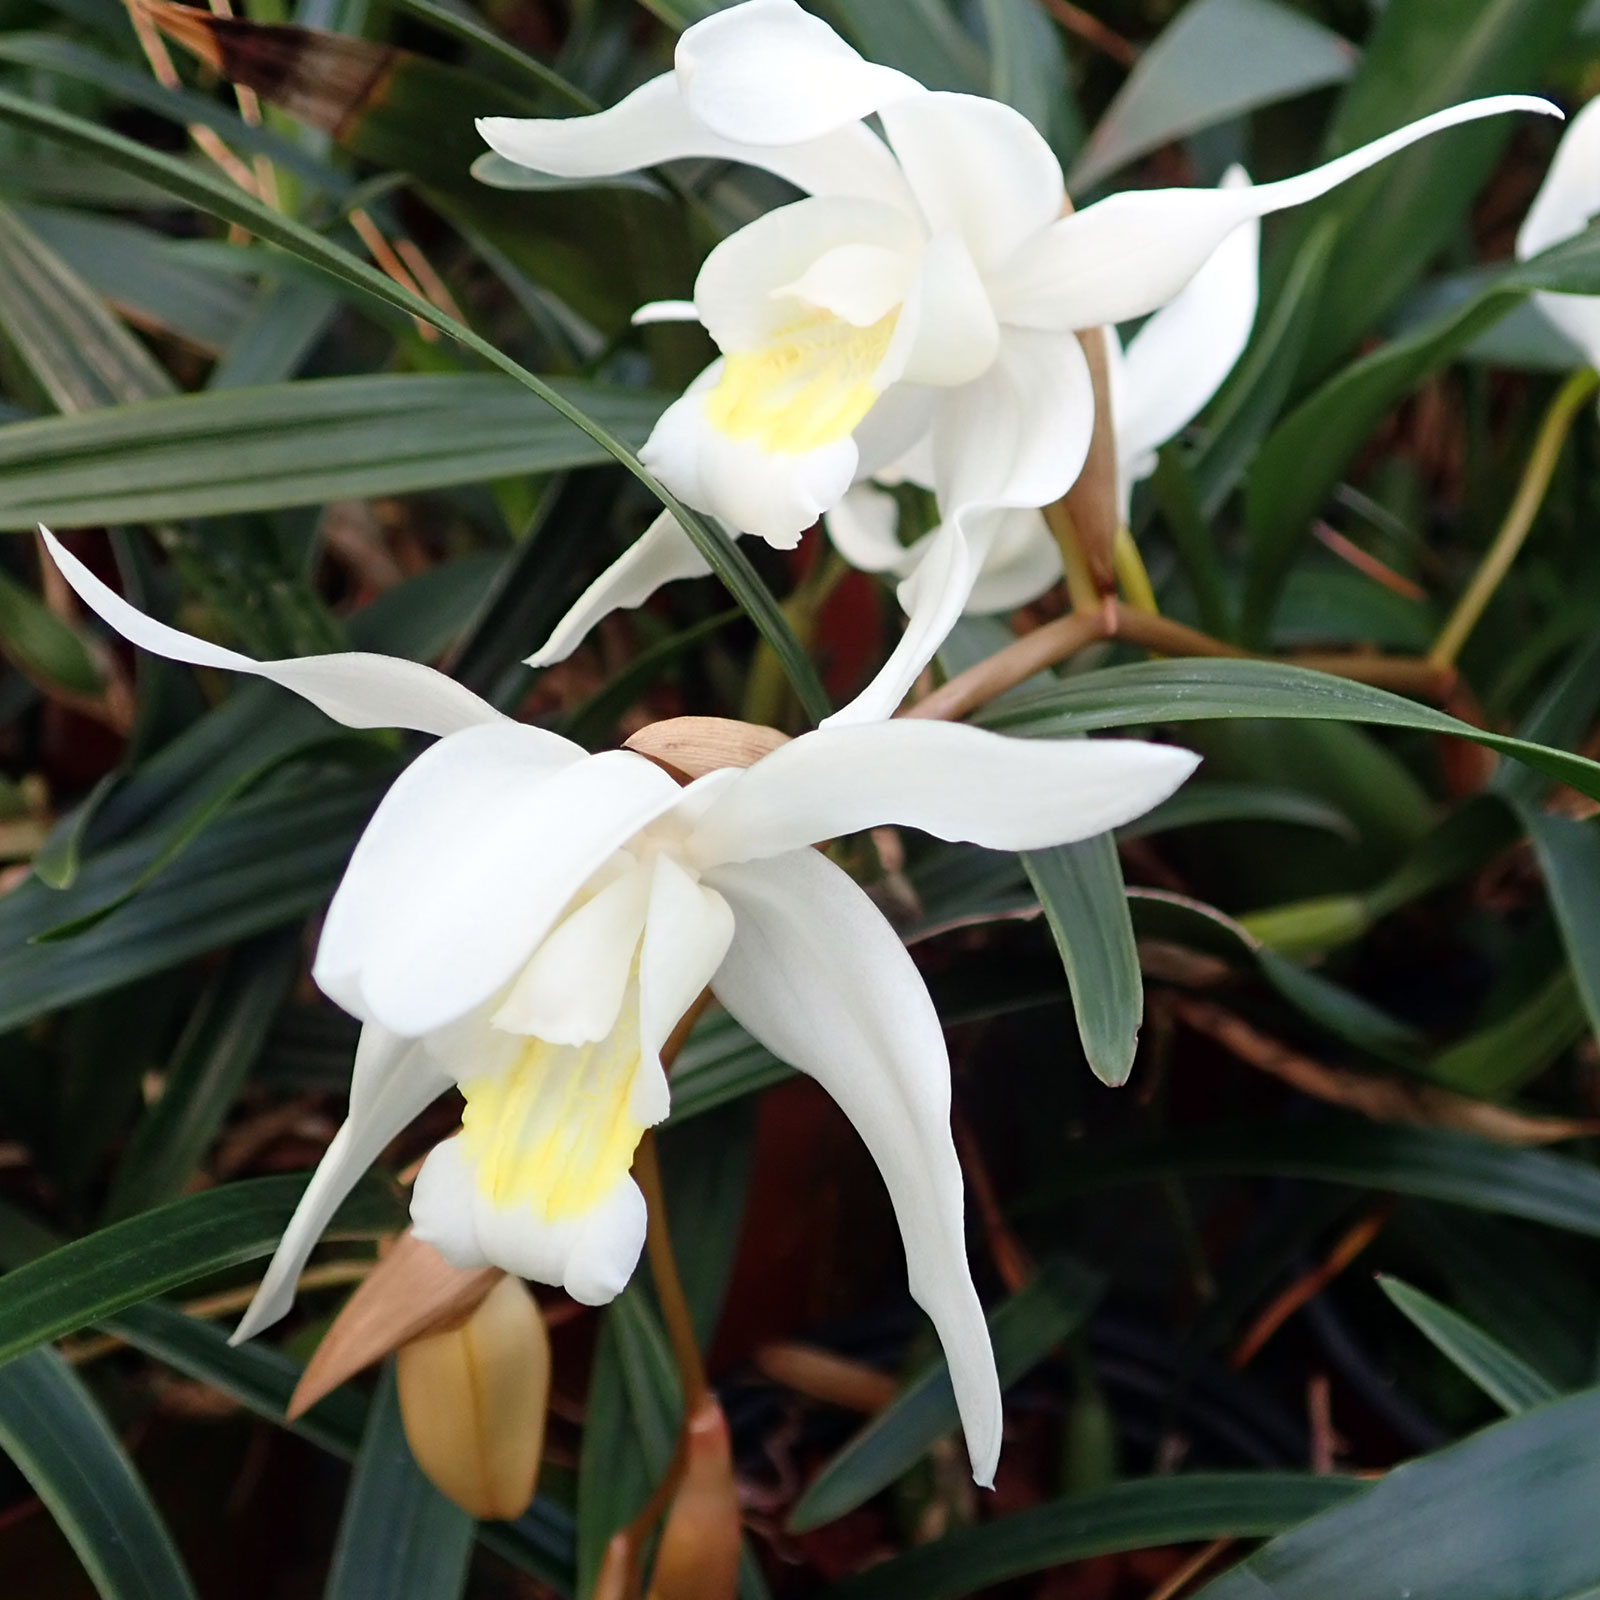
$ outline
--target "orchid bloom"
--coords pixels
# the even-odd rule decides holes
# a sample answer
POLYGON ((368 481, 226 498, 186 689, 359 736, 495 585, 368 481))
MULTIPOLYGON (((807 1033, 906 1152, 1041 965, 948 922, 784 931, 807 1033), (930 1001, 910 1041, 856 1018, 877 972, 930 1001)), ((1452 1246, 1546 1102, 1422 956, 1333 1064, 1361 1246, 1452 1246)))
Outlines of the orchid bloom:
MULTIPOLYGON (((1516 240, 1516 257, 1526 260, 1583 231, 1600 209, 1600 100, 1591 100, 1566 127, 1548 172, 1526 216, 1516 240)), ((1589 366, 1600 367, 1600 296, 1537 292, 1531 297, 1538 310, 1575 346, 1589 366)))
MULTIPOLYGON (((1075 482, 1092 436, 1092 385, 1076 331, 1140 318, 1171 301, 1235 229, 1271 212, 1311 200, 1430 132, 1516 108, 1560 114, 1544 100, 1505 95, 1445 109, 1296 178, 1254 187, 1122 192, 1068 216, 1062 170, 1042 136, 1013 108, 981 97, 930 91, 903 73, 870 63, 795 0, 746 0, 694 24, 679 38, 673 71, 649 81, 606 112, 570 119, 483 118, 478 128, 499 155, 545 174, 594 179, 689 156, 732 159, 770 170, 807 194, 736 231, 707 256, 690 302, 645 307, 641 316, 699 319, 723 353, 659 419, 640 457, 684 503, 785 548, 850 489, 927 439, 944 524, 908 589, 909 625, 878 677, 837 719, 869 720, 890 714, 959 616, 980 573, 998 509, 1044 507, 1075 482)), ((663 582, 708 570, 682 529, 664 516, 583 595, 530 664, 563 660, 602 614, 639 603, 663 582)))
POLYGON ((362 1172, 419 1111, 452 1085, 466 1098, 461 1130, 427 1156, 412 1192, 413 1231, 457 1267, 494 1265, 601 1305, 625 1286, 644 1244, 647 1208, 629 1170, 643 1131, 667 1117, 671 1100, 659 1053, 676 1024, 706 987, 760 1043, 822 1084, 855 1124, 883 1174, 905 1242, 910 1287, 943 1340, 977 1479, 991 1482, 1000 1442, 1000 1395, 983 1313, 965 1260, 962 1177, 949 1133, 950 1071, 938 1017, 910 955, 863 889, 810 844, 891 821, 1000 850, 1033 849, 1094 835, 1137 816, 1172 792, 1196 765, 1189 752, 1132 740, 1015 740, 965 726, 917 720, 823 729, 789 741, 747 768, 720 768, 682 786, 659 765, 627 749, 592 755, 552 732, 511 721, 460 685, 420 664, 357 652, 261 663, 159 624, 119 598, 47 534, 51 556, 83 600, 133 643, 174 660, 255 674, 292 689, 349 727, 399 726, 439 738, 394 783, 360 839, 326 916, 312 971, 321 989, 362 1022, 346 1119, 316 1171, 234 1340, 249 1337, 284 1314, 317 1239, 362 1172))
MULTIPOLYGON (((1247 345, 1258 305, 1259 220, 1252 219, 1236 228, 1177 296, 1146 320, 1124 348, 1114 328, 1106 329, 1119 517, 1127 527, 1134 484, 1153 473, 1157 450, 1192 421, 1228 376, 1247 345)), ((1038 509, 1022 508, 988 513, 991 527, 964 610, 973 613, 1010 611, 1045 594, 1063 575, 1059 546, 1038 509)), ((898 576, 902 603, 909 612, 916 594, 913 576, 942 537, 936 528, 908 547, 897 536, 898 506, 892 494, 868 481, 855 485, 823 520, 833 543, 855 568, 898 576)), ((933 490, 937 485, 926 439, 876 479, 880 485, 908 481, 933 490)), ((1225 187, 1247 186, 1250 180, 1242 167, 1233 166, 1222 180, 1225 187)))

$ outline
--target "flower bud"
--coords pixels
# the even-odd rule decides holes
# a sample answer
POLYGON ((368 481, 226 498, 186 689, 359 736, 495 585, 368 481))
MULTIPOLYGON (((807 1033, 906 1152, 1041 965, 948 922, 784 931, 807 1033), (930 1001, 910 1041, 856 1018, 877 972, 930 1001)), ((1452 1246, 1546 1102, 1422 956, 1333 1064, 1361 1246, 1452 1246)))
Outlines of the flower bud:
POLYGON ((547 1332, 535 1301, 520 1278, 504 1277, 464 1323, 414 1340, 398 1351, 397 1372, 401 1413, 407 1439, 419 1467, 441 1493, 479 1520, 513 1519, 525 1511, 533 1498, 542 1451, 550 1377, 550 1352, 547 1332))
POLYGON ((709 1397, 685 1422, 683 1474, 664 1524, 647 1600, 734 1600, 738 1586, 741 1528, 727 1423, 716 1400, 709 1397))

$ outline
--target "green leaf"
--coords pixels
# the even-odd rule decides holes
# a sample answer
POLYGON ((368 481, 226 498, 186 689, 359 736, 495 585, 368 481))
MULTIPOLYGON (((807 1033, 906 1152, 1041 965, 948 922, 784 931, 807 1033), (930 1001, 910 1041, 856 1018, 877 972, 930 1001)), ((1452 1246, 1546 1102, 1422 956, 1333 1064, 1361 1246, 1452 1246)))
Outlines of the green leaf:
POLYGON ((1036 0, 981 0, 983 21, 988 37, 990 61, 988 95, 1019 110, 1049 140, 1059 156, 1069 155, 1082 141, 1081 119, 1073 95, 1068 64, 1059 31, 1036 0))
POLYGON ((1578 755, 1471 726, 1447 714, 1363 684, 1289 665, 1253 659, 1189 659, 1138 663, 1079 675, 1037 689, 1018 691, 977 718, 986 726, 1030 736, 1054 736, 1107 728, 1249 717, 1365 723, 1466 738, 1511 757, 1594 798, 1600 798, 1600 764, 1578 755))
POLYGON ((167 373, 91 289, 10 210, 0 204, 0 323, 27 365, 60 411, 73 413, 169 393, 175 388, 167 373))
POLYGON ((1390 1300, 1441 1353, 1509 1414, 1516 1415, 1557 1398, 1559 1391, 1542 1375, 1469 1320, 1398 1278, 1378 1273, 1377 1283, 1390 1300))
POLYGON ((698 1021, 675 1062, 671 1078, 671 1124, 679 1124, 731 1101, 760 1091, 794 1076, 794 1069, 777 1059, 723 1011, 713 1009, 698 1021))
MULTIPOLYGON (((271 1254, 306 1186, 304 1177, 267 1177, 228 1185, 189 1196, 74 1241, 0 1277, 0 1362, 199 1278, 271 1254)), ((368 1177, 340 1210, 327 1236, 375 1236, 403 1226, 403 1212, 388 1182, 368 1177)))
POLYGON ((1569 970, 1563 966, 1507 1015, 1439 1052, 1424 1068, 1431 1079, 1447 1087, 1482 1096, 1504 1096, 1536 1077, 1588 1031, 1589 1021, 1584 1002, 1569 970))
MULTIPOLYGON (((911 1469, 934 1443, 960 1424, 947 1365, 941 1356, 907 1384, 888 1408, 875 1417, 821 1469, 791 1512, 788 1527, 802 1533, 847 1514, 911 1469)), ((1034 1280, 990 1314, 989 1324, 1001 1385, 1008 1387, 1037 1365, 1048 1353, 1084 1323, 1104 1287, 1097 1276, 1062 1260, 1045 1263, 1034 1280)))
MULTIPOLYGON (((232 388, 0 427, 0 528, 25 529, 39 522, 63 527, 174 519, 405 493, 526 473, 543 473, 605 461, 609 453, 516 384, 498 376, 409 374, 318 379, 252 388, 232 388)), ((594 384, 562 383, 562 394, 621 435, 642 443, 665 403, 658 395, 594 384)))
POLYGON ((1221 1173, 1295 1177, 1401 1193, 1533 1221, 1589 1237, 1600 1237, 1600 1171, 1581 1161, 1544 1152, 1497 1145, 1444 1129, 1370 1124, 1339 1118, 1308 1124, 1264 1123, 1235 1125, 1159 1137, 1076 1154, 1071 1168, 1049 1187, 1052 1194, 1073 1193, 1176 1174, 1221 1173))
POLYGON ((0 571, 0 648, 24 673, 83 695, 97 695, 104 686, 104 678, 77 632, 49 610, 33 593, 0 571))
MULTIPOLYGON (((1296 251, 1283 284, 1241 358, 1208 411, 1208 431, 1191 467, 1200 514, 1213 518, 1253 462, 1262 443, 1278 420, 1291 389, 1317 307, 1317 299, 1338 236, 1337 219, 1325 218, 1307 236, 1296 251)), ((1156 490, 1176 536, 1181 530, 1158 476, 1156 490)))
POLYGON ((1176 793, 1140 818, 1116 830, 1118 840, 1129 840, 1198 825, 1228 821, 1268 822, 1315 829, 1348 839, 1355 838, 1354 826, 1345 814, 1325 801, 1293 789, 1258 783, 1209 782, 1192 779, 1176 793))
POLYGON ((975 41, 962 29, 945 0, 831 0, 827 8, 835 14, 844 31, 869 59, 905 72, 930 89, 983 94, 989 86, 985 64, 975 41))
POLYGON ((133 899, 67 942, 29 943, 30 939, 81 912, 101 908, 139 878, 162 843, 161 836, 134 838, 87 861, 70 890, 56 891, 35 880, 26 881, 0 902, 0 1032, 60 1006, 160 971, 226 943, 296 921, 318 907, 330 896, 380 792, 379 783, 349 775, 245 799, 212 824, 133 899))
POLYGON ((1365 1486, 1350 1478, 1261 1472, 1193 1474, 1129 1481, 1026 1509, 981 1527, 965 1529, 873 1567, 824 1591, 824 1600, 960 1600, 1007 1578, 1039 1572, 1098 1555, 1204 1540, 1271 1536, 1363 1494, 1365 1486))
POLYGON ((1124 1084, 1132 1071, 1144 1006, 1142 979, 1121 868, 1113 835, 1104 834, 1076 843, 1024 854, 1022 859, 1047 918, 1068 977, 1080 1040, 1092 1072, 1112 1088, 1124 1084))
POLYGON ((171 1539, 134 1466, 87 1389, 57 1352, 40 1348, 0 1368, 0 1446, 23 1473, 73 1547, 103 1600, 193 1600, 194 1591, 171 1539))
MULTIPOLYGON (((1434 256, 1465 226, 1468 210, 1505 146, 1527 119, 1502 116, 1440 134, 1343 186, 1309 216, 1332 213, 1342 218, 1340 243, 1329 271, 1307 359, 1311 376, 1320 373, 1371 328, 1434 256)), ((1393 0, 1379 13, 1360 70, 1344 94, 1329 133, 1327 154, 1340 154, 1432 111, 1479 96, 1536 89, 1567 36, 1581 0, 1393 0)))
POLYGON ((352 284, 383 304, 396 307, 437 328, 514 379, 584 431, 654 495, 678 519, 702 555, 772 647, 808 716, 819 722, 831 708, 815 670, 778 606, 732 538, 714 523, 695 515, 659 483, 619 439, 538 377, 419 296, 397 286, 382 273, 296 221, 274 211, 220 179, 81 119, 0 89, 0 119, 152 181, 172 195, 224 220, 239 223, 265 242, 277 244, 340 281, 352 284))
POLYGON ((1360 55, 1343 37, 1309 17, 1271 0, 1197 0, 1186 6, 1144 52, 1100 121, 1068 179, 1074 193, 1089 188, 1140 156, 1217 123, 1350 77, 1360 55))
POLYGON ((1587 1600, 1600 1588, 1600 1543, 1588 1533, 1600 1487, 1600 1455, 1593 1447, 1600 1421, 1600 1392, 1590 1391, 1481 1431, 1458 1445, 1395 1468, 1362 1495, 1281 1536, 1199 1593, 1197 1600, 1381 1600, 1407 1595, 1436 1600, 1587 1600))
POLYGON ((1600 1032, 1600 828, 1593 819, 1577 820, 1553 815, 1531 805, 1519 805, 1516 812, 1532 845, 1562 937, 1570 969, 1592 1031, 1600 1032))
POLYGON ((323 1600, 455 1600, 464 1592, 476 1529, 475 1520, 443 1496, 423 1474, 412 1455, 404 1431, 392 1362, 383 1374, 369 1416, 340 1525, 323 1600))
POLYGON ((234 951, 200 998, 175 1049, 160 1095, 135 1127, 114 1174, 106 1207, 107 1221, 126 1217, 178 1196, 200 1166, 240 1087, 260 1052, 276 1012, 287 997, 301 964, 300 938, 297 930, 247 944, 234 951))
POLYGON ((1467 300, 1427 325, 1386 344, 1342 370, 1297 407, 1269 436, 1249 473, 1246 506, 1251 533, 1251 563, 1245 604, 1245 638, 1259 640, 1267 637, 1280 590, 1310 524, 1377 423, 1397 402, 1529 293, 1546 289, 1583 294, 1600 293, 1600 227, 1594 227, 1530 260, 1508 264, 1467 300))

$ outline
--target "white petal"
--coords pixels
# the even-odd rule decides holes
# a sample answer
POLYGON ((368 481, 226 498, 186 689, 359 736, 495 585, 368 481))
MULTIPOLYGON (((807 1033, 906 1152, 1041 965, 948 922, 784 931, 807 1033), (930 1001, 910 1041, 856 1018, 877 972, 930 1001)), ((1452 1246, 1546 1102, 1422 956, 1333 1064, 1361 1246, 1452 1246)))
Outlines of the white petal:
POLYGON ((581 1214, 550 1221, 527 1206, 496 1207, 478 1188, 472 1168, 463 1160, 459 1135, 436 1146, 419 1171, 412 1194, 413 1232, 455 1266, 466 1268, 494 1265, 518 1277, 565 1288, 572 1298, 586 1305, 604 1305, 623 1289, 635 1268, 644 1243, 647 1215, 642 1195, 631 1178, 625 1177, 597 1206, 581 1214))
POLYGON ((724 138, 697 120, 683 103, 675 75, 667 73, 645 83, 612 108, 593 115, 558 119, 482 118, 476 123, 480 134, 495 152, 520 165, 569 179, 605 177, 688 157, 720 159, 761 166, 809 193, 866 194, 907 207, 911 201, 897 164, 883 142, 862 125, 848 125, 815 139, 783 146, 751 145, 724 138))
POLYGON ((685 104, 699 121, 725 137, 753 145, 785 145, 817 138, 870 115, 895 100, 924 93, 920 85, 902 73, 868 62, 825 23, 790 0, 749 0, 697 22, 681 36, 674 60, 685 104))
POLYGON ((931 231, 956 231, 985 272, 1001 264, 1024 242, 1059 218, 1066 196, 1061 168, 1045 140, 1020 112, 993 99, 939 92, 902 100, 883 109, 881 120, 931 231))
POLYGON ((635 1120, 649 1127, 666 1118, 670 1103, 660 1061, 660 1049, 721 964, 734 933, 734 917, 722 897, 699 883, 668 854, 657 856, 640 959, 640 1066, 629 1108, 635 1120))
MULTIPOLYGON (((1251 219, 1234 230, 1179 294, 1146 321, 1126 347, 1114 416, 1119 462, 1130 466, 1171 439, 1198 414, 1233 368, 1248 343, 1258 304, 1259 219, 1251 219)), ((1226 187, 1247 187, 1250 179, 1236 166, 1223 181, 1226 187)))
POLYGON ((501 714, 459 683, 420 663, 363 651, 262 662, 181 632, 143 614, 102 583, 48 531, 39 529, 56 564, 82 600, 105 621, 138 647, 175 661, 258 676, 297 693, 337 721, 354 728, 398 727, 443 736, 471 727, 505 721, 501 714))
MULTIPOLYGON (((773 209, 721 241, 709 254, 695 281, 695 302, 700 318, 723 353, 760 347, 776 332, 794 324, 808 309, 795 292, 815 270, 823 275, 812 287, 818 304, 845 300, 838 268, 861 264, 860 247, 873 248, 873 288, 882 289, 884 257, 904 259, 901 283, 909 283, 923 237, 911 217, 887 205, 857 198, 820 196, 773 209), (856 247, 851 256, 822 267, 829 257, 848 247, 856 247)), ((893 307, 897 299, 870 320, 875 321, 893 307)))
POLYGON ((1093 383, 1077 336, 1007 329, 994 367, 978 381, 944 395, 934 423, 932 446, 939 501, 948 515, 970 506, 1044 507, 1060 497, 1076 480, 1087 454, 1094 418, 1093 383))
POLYGON ((965 384, 981 376, 993 364, 1001 343, 1001 330, 979 270, 958 233, 948 230, 934 236, 923 252, 880 376, 914 384, 947 387, 965 384))
POLYGON ((953 515, 930 537, 918 543, 920 555, 914 571, 899 585, 897 595, 908 621, 892 653, 872 680, 855 698, 823 721, 825 726, 878 721, 892 716, 967 606, 984 552, 974 549, 963 516, 953 515))
POLYGON ((1040 597, 1060 581, 1062 574, 1061 550, 1040 513, 1032 510, 1014 510, 994 514, 997 526, 968 602, 966 612, 976 614, 1010 612, 1040 597))
POLYGON ((940 394, 933 388, 901 382, 892 385, 879 399, 853 433, 859 454, 857 474, 860 478, 875 477, 886 483, 910 481, 932 488, 930 436, 940 394))
MULTIPOLYGON (((1582 231, 1600 208, 1600 100, 1591 100, 1566 129, 1545 179, 1518 234, 1515 248, 1519 259, 1527 259, 1582 231)), ((1600 297, 1538 293, 1532 299, 1542 314, 1586 354, 1591 365, 1600 360, 1600 297)))
POLYGON ((370 1047, 364 1034, 357 1060, 367 1051, 366 1077, 359 1103, 353 1093, 350 1114, 325 1152, 287 1228, 253 1301, 229 1341, 234 1345, 250 1338, 281 1318, 291 1307, 298 1278, 325 1228, 367 1168, 416 1115, 450 1085, 450 1081, 415 1040, 385 1038, 370 1047))
POLYGON ((540 945, 491 1019, 495 1026, 512 1033, 535 1036, 553 1043, 575 1045, 602 1040, 616 1024, 644 925, 651 880, 647 870, 636 867, 608 885, 562 919, 540 945))
POLYGON ((903 575, 916 565, 918 558, 912 548, 902 545, 897 535, 899 509, 896 497, 864 481, 854 486, 824 518, 825 528, 833 544, 852 566, 864 572, 888 572, 903 575))
POLYGON ((990 282, 1002 321, 1043 328, 1076 329, 1121 322, 1144 315, 1173 298, 1235 228, 1250 219, 1310 201, 1421 138, 1464 122, 1518 110, 1561 115, 1550 103, 1529 96, 1507 95, 1471 101, 1433 114, 1297 177, 1245 189, 1173 189, 1119 192, 1057 222, 1018 253, 990 282))
POLYGON ((694 847, 704 862, 745 861, 883 824, 908 825, 947 840, 972 842, 997 850, 1033 850, 1086 838, 1128 822, 1171 794, 1193 772, 1199 758, 1178 748, 1131 740, 1037 740, 1012 738, 961 724, 915 719, 850 726, 834 725, 797 737, 743 772, 705 813, 694 833, 694 847))
POLYGON ((674 516, 665 510, 656 517, 644 534, 589 586, 553 630, 548 641, 525 662, 532 667, 545 667, 568 658, 600 619, 616 610, 638 607, 666 582, 708 575, 711 569, 674 516))
POLYGON ((733 908, 738 932, 712 987, 727 1010, 768 1049, 820 1082, 854 1124, 883 1174, 905 1243, 910 1291, 931 1317, 945 1350, 976 1481, 990 1484, 999 1453, 1002 1417, 999 1387, 983 1312, 971 1280, 964 1240, 962 1176, 949 1130, 950 1071, 940 1024, 916 968, 891 929, 863 892, 840 870, 814 851, 801 851, 759 864, 719 868, 710 880, 733 908))
POLYGON ((1582 231, 1600 208, 1600 99, 1590 101, 1567 125, 1546 176, 1517 235, 1516 252, 1518 259, 1529 258, 1582 231))
MULTIPOLYGON (((487 728, 451 735, 421 755, 393 784, 361 836, 325 918, 312 971, 315 981, 338 1005, 369 1023, 373 1021, 359 982, 363 966, 392 931, 391 899, 398 889, 447 859, 471 836, 487 796, 500 796, 522 804, 556 773, 587 758, 581 747, 546 731, 504 721, 487 728)), ((418 1035, 424 1029, 400 1029, 405 1034, 418 1035)))
POLYGON ((698 312, 693 302, 688 300, 661 300, 647 303, 637 308, 632 315, 630 321, 635 326, 663 323, 698 322, 698 312))
POLYGON ((576 892, 631 835, 673 806, 682 792, 666 772, 625 750, 605 753, 551 769, 525 735, 535 730, 508 724, 465 734, 421 756, 388 793, 369 831, 377 840, 369 851, 364 838, 333 901, 313 972, 318 983, 348 1009, 406 1036, 420 1036, 462 1017, 496 993, 526 962, 576 892))
POLYGON ((875 244, 851 242, 830 249, 814 261, 796 281, 771 291, 771 298, 789 298, 816 309, 829 311, 858 327, 869 327, 897 308, 905 298, 915 272, 915 261, 908 252, 875 244))
MULTIPOLYGON (((738 531, 756 536, 778 549, 792 549, 806 530, 840 498, 854 480, 859 456, 853 439, 846 437, 798 455, 769 451, 756 440, 730 438, 707 418, 705 390, 695 386, 666 410, 640 453, 640 459, 689 507, 715 515, 738 531)), ((723 369, 720 361, 707 371, 713 382, 723 369)))

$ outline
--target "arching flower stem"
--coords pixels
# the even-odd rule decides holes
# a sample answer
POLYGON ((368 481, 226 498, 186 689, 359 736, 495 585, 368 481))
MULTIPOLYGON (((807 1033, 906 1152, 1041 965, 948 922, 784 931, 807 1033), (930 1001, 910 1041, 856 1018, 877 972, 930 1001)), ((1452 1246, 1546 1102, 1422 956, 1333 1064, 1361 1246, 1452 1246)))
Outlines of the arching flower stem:
POLYGON ((1503 522, 1475 574, 1428 653, 1428 661, 1440 669, 1452 668, 1460 651, 1519 553, 1545 496, 1568 433, 1576 417, 1600 384, 1600 373, 1584 367, 1568 376, 1550 403, 1529 456, 1515 496, 1503 522))

